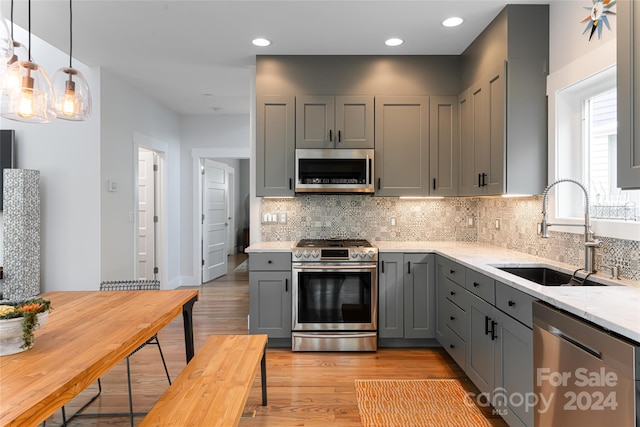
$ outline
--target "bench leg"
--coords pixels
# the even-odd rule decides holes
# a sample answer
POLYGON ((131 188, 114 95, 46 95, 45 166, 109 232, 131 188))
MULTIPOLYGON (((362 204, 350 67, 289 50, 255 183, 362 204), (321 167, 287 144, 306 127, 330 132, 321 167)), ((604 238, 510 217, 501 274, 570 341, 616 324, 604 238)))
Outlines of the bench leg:
POLYGON ((262 394, 262 406, 267 406, 267 389, 266 366, 266 347, 263 351, 263 355, 261 361, 261 374, 262 394))

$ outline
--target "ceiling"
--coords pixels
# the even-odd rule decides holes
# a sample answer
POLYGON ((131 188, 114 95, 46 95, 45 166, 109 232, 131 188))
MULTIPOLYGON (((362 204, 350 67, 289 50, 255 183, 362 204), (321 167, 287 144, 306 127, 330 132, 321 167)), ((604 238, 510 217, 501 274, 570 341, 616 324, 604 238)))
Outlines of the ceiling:
MULTIPOLYGON (((103 68, 151 96, 173 111, 181 115, 248 114, 251 71, 256 55, 326 55, 373 55, 396 54, 405 55, 460 54, 490 22, 507 3, 546 3, 550 1, 522 0, 471 0, 357 1, 301 0, 278 1, 156 0, 123 1, 103 0, 74 0, 73 5, 73 57, 87 65, 103 68), (465 21, 460 27, 446 28, 440 23, 449 16, 461 16, 465 21), (250 40, 264 36, 272 41, 271 46, 264 48, 253 47, 250 40), (392 36, 406 40, 402 46, 392 48, 385 46, 384 41, 392 36)), ((69 1, 31 0, 31 29, 34 34, 67 53, 69 46, 69 1)), ((14 0, 14 18, 17 25, 27 28, 28 4, 26 0, 14 0)), ((5 17, 10 17, 10 1, 2 1, 2 11, 5 17)), ((36 61, 38 52, 32 52, 36 61)))

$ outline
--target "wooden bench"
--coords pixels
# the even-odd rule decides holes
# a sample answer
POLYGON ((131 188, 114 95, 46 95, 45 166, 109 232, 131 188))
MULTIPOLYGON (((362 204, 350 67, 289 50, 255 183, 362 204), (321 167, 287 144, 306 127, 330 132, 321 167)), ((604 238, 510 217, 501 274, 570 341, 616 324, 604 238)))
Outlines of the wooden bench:
POLYGON ((265 351, 267 342, 267 335, 212 335, 197 352, 194 357, 152 408, 139 425, 140 427, 175 426, 211 427, 216 426, 237 426, 241 416, 258 367, 261 366, 262 393, 262 406, 267 404, 265 351))

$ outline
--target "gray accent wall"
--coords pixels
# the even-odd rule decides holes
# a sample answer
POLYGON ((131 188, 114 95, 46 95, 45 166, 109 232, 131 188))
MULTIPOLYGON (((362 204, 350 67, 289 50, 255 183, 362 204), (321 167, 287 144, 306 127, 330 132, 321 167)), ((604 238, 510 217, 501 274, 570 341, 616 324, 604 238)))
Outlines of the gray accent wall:
POLYGON ((365 55, 359 56, 315 55, 285 56, 257 55, 256 60, 256 96, 269 95, 448 95, 457 95, 460 88, 460 56, 455 55, 429 56, 412 56, 408 55, 386 56, 365 55))

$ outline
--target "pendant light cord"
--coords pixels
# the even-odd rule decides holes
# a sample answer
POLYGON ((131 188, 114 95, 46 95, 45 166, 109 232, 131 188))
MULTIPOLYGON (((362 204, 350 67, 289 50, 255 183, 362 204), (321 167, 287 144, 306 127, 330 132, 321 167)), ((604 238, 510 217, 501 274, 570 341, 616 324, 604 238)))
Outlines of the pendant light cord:
POLYGON ((29 44, 28 53, 28 62, 31 62, 31 0, 28 0, 28 40, 29 44))
POLYGON ((14 0, 11 0, 10 19, 11 17, 11 34, 12 44, 14 40, 14 20, 13 16, 14 10, 14 0))
POLYGON ((72 68, 72 48, 73 44, 72 25, 72 19, 73 21, 72 14, 72 0, 69 0, 69 17, 70 15, 69 26, 70 37, 69 46, 69 68, 72 68))

